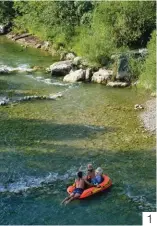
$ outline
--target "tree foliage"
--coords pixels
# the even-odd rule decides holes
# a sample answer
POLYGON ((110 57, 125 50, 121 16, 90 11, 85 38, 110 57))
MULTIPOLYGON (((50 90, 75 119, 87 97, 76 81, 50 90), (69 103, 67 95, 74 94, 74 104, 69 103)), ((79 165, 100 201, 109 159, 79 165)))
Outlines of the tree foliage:
MULTIPOLYGON (((49 40, 58 48, 69 48, 73 50, 78 54, 86 57, 91 62, 106 65, 110 59, 111 55, 126 49, 132 49, 146 46, 152 32, 156 26, 156 1, 84 1, 74 0, 72 1, 13 1, 9 2, 5 1, 0 1, 0 19, 6 22, 10 20, 14 17, 14 24, 13 28, 15 32, 29 32, 39 37, 44 40, 49 40)), ((136 61, 132 60, 131 65, 135 74, 139 74, 142 67, 142 64, 139 69, 136 61)))
POLYGON ((149 41, 147 46, 148 50, 148 55, 144 64, 144 67, 142 72, 140 76, 140 84, 146 88, 151 90, 155 90, 156 88, 156 31, 155 29, 152 33, 150 41, 149 41))
POLYGON ((0 24, 7 24, 12 21, 13 16, 14 18, 13 2, 11 1, 0 1, 0 24))

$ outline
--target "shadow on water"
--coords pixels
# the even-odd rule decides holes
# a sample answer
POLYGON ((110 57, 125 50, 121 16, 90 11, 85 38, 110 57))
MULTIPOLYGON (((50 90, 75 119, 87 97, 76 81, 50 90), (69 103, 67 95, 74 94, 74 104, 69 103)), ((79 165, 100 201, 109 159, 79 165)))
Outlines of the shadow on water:
POLYGON ((33 120, 28 120, 17 118, 19 119, 2 119, 0 122, 0 127, 2 128, 1 132, 0 130, 1 136, 0 144, 11 145, 19 145, 24 146, 31 143, 32 144, 38 141, 38 142, 47 141, 57 141, 61 140, 61 141, 65 140, 82 139, 89 137, 94 138, 95 135, 99 133, 100 134, 107 133, 115 131, 115 129, 111 127, 93 127, 95 126, 88 127, 83 125, 67 124, 62 124, 52 123, 51 121, 46 123, 45 121, 31 119, 33 120))
POLYGON ((9 81, 9 82, 5 80, 1 80, 0 78, 0 94, 1 96, 10 98, 14 97, 18 97, 27 96, 33 94, 34 94, 35 91, 29 89, 21 90, 21 88, 19 84, 12 82, 9 81))

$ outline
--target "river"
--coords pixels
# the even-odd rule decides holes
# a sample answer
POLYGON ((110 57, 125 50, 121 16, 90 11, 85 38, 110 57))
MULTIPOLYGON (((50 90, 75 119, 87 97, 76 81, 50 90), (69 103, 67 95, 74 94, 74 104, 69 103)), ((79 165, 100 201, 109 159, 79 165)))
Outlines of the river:
MULTIPOLYGON (((97 84, 83 83, 71 84, 63 83, 62 78, 53 78, 45 71, 4 74, 0 76, 0 97, 16 98, 31 95, 46 95, 60 93, 64 96, 55 100, 33 100, 5 106, 0 106, 0 224, 16 224, 20 225, 25 224, 51 225, 55 224, 62 225, 66 224, 109 225, 137 225, 142 223, 142 212, 156 211, 156 167, 155 136, 148 133, 141 126, 138 115, 139 111, 134 110, 134 104, 145 103, 150 94, 135 88, 116 89, 97 84), (84 200, 77 200, 65 207, 60 205, 61 200, 67 196, 66 189, 73 181, 80 166, 85 170, 87 163, 91 163, 96 167, 100 165, 113 181, 113 186, 107 191, 84 200)), ((46 53, 39 50, 30 48, 24 49, 19 45, 8 40, 4 37, 0 37, 0 66, 24 68, 29 68, 33 66, 39 66, 45 68, 51 65, 56 60, 46 53)))

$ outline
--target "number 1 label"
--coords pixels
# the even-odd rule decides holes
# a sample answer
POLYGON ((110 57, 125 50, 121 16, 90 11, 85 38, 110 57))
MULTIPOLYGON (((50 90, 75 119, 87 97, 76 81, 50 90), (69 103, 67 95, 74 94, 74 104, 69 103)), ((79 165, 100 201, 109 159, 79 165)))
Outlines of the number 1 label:
POLYGON ((156 226, 157 224, 157 212, 143 212, 142 217, 142 225, 145 226, 156 226))

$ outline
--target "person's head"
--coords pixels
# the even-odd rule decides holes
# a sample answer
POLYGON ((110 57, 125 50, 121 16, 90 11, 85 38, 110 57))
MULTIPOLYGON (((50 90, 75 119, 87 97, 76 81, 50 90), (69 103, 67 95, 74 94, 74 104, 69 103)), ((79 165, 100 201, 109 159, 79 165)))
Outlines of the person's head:
POLYGON ((92 164, 88 164, 87 166, 87 170, 88 172, 92 172, 94 170, 92 164))
POLYGON ((102 175, 103 171, 101 167, 98 167, 95 171, 96 175, 102 175))
POLYGON ((87 166, 87 170, 93 170, 93 168, 92 164, 88 164, 87 166))
POLYGON ((77 174, 78 178, 82 178, 83 176, 82 170, 81 172, 80 170, 77 174))

